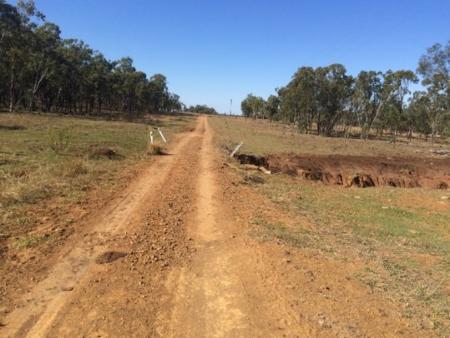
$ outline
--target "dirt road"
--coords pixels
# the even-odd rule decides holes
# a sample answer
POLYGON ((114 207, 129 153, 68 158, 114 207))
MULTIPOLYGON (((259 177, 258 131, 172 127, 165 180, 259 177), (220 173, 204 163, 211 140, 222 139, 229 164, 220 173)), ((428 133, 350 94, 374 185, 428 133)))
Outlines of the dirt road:
POLYGON ((288 216, 278 207, 242 182, 242 177, 225 166, 213 141, 213 134, 206 117, 199 117, 195 130, 179 136, 169 150, 170 155, 158 157, 121 195, 112 200, 108 207, 87 220, 63 247, 55 264, 49 263, 47 276, 15 303, 15 310, 8 313, 0 329, 0 336, 9 337, 272 337, 351 336, 421 336, 416 326, 403 316, 401 308, 360 283, 354 276, 364 266, 357 259, 345 263, 327 258, 319 252, 293 247, 277 239, 262 240, 251 233, 259 228, 251 225, 251 220, 262 219, 294 226, 300 222, 308 225, 306 218, 288 216))
MULTIPOLYGON (((183 136, 170 151, 170 155, 160 158, 105 210, 101 211, 92 219, 84 232, 67 243, 58 262, 50 270, 47 277, 32 290, 7 317, 0 335, 16 337, 131 336, 171 336, 175 337, 224 336, 264 336, 271 330, 278 328, 278 323, 273 323, 275 311, 284 318, 290 318, 289 308, 280 300, 267 307, 261 300, 268 297, 258 286, 259 278, 252 267, 257 256, 249 251, 241 235, 242 230, 228 218, 229 210, 216 174, 216 167, 220 165, 212 141, 212 134, 205 117, 200 117, 194 131, 183 136)), ((301 333, 299 326, 295 332, 301 333)))

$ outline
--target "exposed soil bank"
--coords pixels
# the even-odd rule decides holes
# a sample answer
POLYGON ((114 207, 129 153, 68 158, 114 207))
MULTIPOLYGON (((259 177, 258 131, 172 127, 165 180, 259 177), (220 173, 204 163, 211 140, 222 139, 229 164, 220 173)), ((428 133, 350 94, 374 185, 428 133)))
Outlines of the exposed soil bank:
POLYGON ((427 188, 446 189, 450 187, 450 159, 425 159, 409 157, 400 158, 364 156, 351 156, 339 155, 317 156, 289 154, 270 155, 266 157, 261 157, 244 154, 240 154, 235 157, 243 164, 251 164, 265 167, 273 173, 282 173, 302 177, 309 180, 320 181, 326 184, 337 185, 363 187, 386 186, 405 188, 423 187, 427 188))

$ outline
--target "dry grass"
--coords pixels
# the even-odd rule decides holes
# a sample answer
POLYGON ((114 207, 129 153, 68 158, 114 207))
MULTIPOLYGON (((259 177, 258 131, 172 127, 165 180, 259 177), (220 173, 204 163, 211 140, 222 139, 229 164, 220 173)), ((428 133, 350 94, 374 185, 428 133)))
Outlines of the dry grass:
POLYGON ((150 144, 148 147, 147 154, 150 155, 154 156, 157 155, 165 155, 166 153, 161 145, 155 144, 150 144))
POLYGON ((270 153, 291 152, 305 154, 320 154, 324 155, 331 154, 354 155, 383 156, 433 156, 431 150, 444 148, 450 150, 450 144, 432 146, 430 142, 415 140, 409 145, 404 139, 394 144, 387 141, 335 138, 303 134, 291 126, 274 122, 235 117, 214 116, 210 118, 210 124, 217 131, 216 135, 220 144, 230 149, 237 145, 240 141, 244 142, 240 152, 262 155, 270 153))

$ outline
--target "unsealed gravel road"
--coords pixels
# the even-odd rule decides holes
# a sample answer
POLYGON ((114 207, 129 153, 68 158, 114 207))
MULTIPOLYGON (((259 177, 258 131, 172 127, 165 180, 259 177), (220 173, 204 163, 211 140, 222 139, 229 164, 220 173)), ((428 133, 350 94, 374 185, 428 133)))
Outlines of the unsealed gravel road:
POLYGON ((45 337, 104 336, 131 337, 162 336, 166 337, 263 336, 281 335, 279 319, 284 319, 283 334, 301 335, 304 331, 296 321, 288 303, 267 290, 269 283, 261 284, 261 276, 255 266, 261 268, 261 262, 243 238, 243 232, 230 216, 230 206, 223 198, 223 189, 218 178, 221 163, 213 144, 207 117, 199 117, 195 130, 182 136, 170 150, 170 155, 161 157, 104 210, 99 211, 82 233, 67 244, 58 263, 51 268, 47 277, 34 288, 6 318, 5 326, 0 329, 1 336, 18 337, 45 337))

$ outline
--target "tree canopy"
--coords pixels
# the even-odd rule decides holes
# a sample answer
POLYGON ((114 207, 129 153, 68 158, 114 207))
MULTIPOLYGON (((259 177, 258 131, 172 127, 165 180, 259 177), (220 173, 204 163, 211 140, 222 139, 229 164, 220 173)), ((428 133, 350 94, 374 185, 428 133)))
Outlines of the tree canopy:
POLYGON ((330 136, 354 126, 360 126, 361 138, 367 138, 371 129, 384 130, 389 129, 395 133, 406 130, 410 135, 414 132, 430 134, 433 139, 437 133, 446 134, 450 129, 450 41, 445 46, 438 44, 431 47, 421 58, 416 72, 410 70, 384 71, 364 70, 355 76, 348 75, 344 65, 338 64, 315 68, 304 66, 296 71, 287 85, 277 89, 276 95, 271 95, 266 99, 250 94, 242 101, 241 108, 244 116, 273 119, 295 124, 301 129, 309 132, 313 131, 321 135, 330 136), (411 93, 411 85, 420 80, 424 90, 411 93))
POLYGON ((186 109, 187 111, 200 114, 205 114, 214 115, 218 114, 216 110, 213 108, 206 105, 194 105, 196 106, 191 106, 186 109))
POLYGON ((169 91, 166 77, 160 73, 149 77, 143 72, 136 69, 131 58, 127 57, 114 61, 108 60, 99 52, 92 49, 84 42, 76 39, 62 39, 60 29, 56 24, 46 21, 44 15, 37 10, 33 1, 20 0, 15 7, 4 0, 0 0, 0 106, 12 112, 18 110, 31 110, 54 111, 75 114, 91 114, 118 113, 132 119, 144 113, 169 113, 181 109, 180 97, 169 91))

